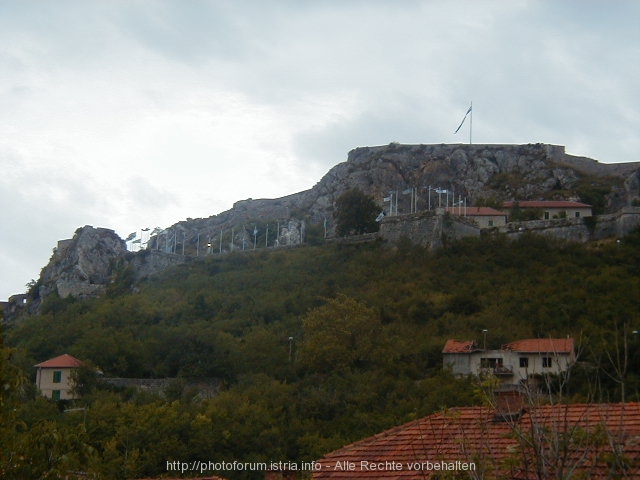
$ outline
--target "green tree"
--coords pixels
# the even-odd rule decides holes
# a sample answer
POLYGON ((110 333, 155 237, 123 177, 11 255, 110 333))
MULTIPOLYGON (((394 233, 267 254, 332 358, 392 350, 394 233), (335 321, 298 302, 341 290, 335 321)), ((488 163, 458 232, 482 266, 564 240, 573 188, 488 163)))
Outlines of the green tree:
POLYGON ((376 218, 379 209, 372 197, 368 196, 357 188, 346 191, 336 199, 336 210, 334 215, 336 220, 336 234, 340 236, 376 232, 379 228, 376 218))
POLYGON ((13 364, 12 358, 16 350, 0 346, 0 477, 7 478, 13 466, 16 462, 14 456, 18 455, 17 450, 16 431, 26 429, 26 425, 17 418, 16 409, 20 402, 21 393, 26 382, 26 378, 21 370, 13 364))
POLYGON ((331 372, 367 366, 375 357, 375 350, 381 347, 378 342, 380 336, 381 324, 379 316, 375 310, 351 298, 341 295, 326 304, 311 311, 303 320, 304 334, 304 340, 300 353, 303 366, 317 372, 331 372))
POLYGON ((13 357, 16 353, 15 349, 0 347, 0 478, 9 479, 37 478, 42 479, 63 478, 68 471, 89 471, 94 452, 87 442, 87 436, 83 425, 70 426, 58 421, 39 419, 36 411, 42 409, 40 400, 29 400, 25 392, 27 384, 25 375, 13 362, 13 357))

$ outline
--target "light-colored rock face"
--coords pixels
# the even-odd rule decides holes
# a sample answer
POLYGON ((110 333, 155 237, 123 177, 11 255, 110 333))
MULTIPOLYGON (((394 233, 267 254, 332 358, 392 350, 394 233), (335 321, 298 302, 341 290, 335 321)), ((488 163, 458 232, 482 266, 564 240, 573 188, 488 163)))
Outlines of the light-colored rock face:
POLYGON ((401 190, 412 187, 421 187, 435 186, 451 190, 473 202, 480 198, 491 196, 508 199, 515 197, 526 198, 541 194, 553 188, 570 188, 578 178, 575 171, 568 167, 563 167, 556 163, 564 154, 564 148, 545 145, 391 145, 384 147, 361 148, 351 152, 347 163, 351 172, 358 172, 347 177, 345 183, 362 183, 358 177, 364 173, 371 180, 372 185, 383 193, 386 189, 401 190))
POLYGON ((39 297, 42 298, 55 291, 63 298, 70 296, 82 298, 102 294, 114 273, 115 269, 119 267, 129 254, 124 241, 112 230, 87 226, 77 229, 75 236, 71 239, 60 241, 49 263, 41 272, 39 297))

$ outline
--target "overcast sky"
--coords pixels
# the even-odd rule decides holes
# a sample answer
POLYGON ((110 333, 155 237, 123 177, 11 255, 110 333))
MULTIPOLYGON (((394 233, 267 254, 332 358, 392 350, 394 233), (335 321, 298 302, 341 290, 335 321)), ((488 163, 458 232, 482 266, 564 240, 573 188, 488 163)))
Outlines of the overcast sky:
POLYGON ((24 291, 26 282, 37 278, 59 239, 72 237, 76 228, 87 224, 111 228, 123 237, 143 227, 165 227, 188 217, 207 217, 229 209, 235 201, 247 198, 274 198, 309 189, 352 148, 390 143, 468 143, 468 124, 455 136, 453 132, 473 101, 473 143, 550 143, 566 145, 568 153, 589 156, 605 163, 640 161, 640 1, 539 0, 461 1, 377 0, 165 0, 0 0, 0 199, 3 215, 0 239, 0 300, 24 291))

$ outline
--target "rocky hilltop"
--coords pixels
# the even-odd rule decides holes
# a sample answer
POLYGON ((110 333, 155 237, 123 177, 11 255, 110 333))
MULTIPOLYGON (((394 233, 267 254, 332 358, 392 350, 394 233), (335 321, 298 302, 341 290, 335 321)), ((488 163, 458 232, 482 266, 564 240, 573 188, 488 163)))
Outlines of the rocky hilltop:
MULTIPOLYGON (((240 200, 230 210, 207 218, 191 219, 177 223, 150 238, 144 250, 135 254, 127 251, 125 242, 111 230, 89 226, 78 229, 72 239, 60 241, 48 265, 43 268, 40 279, 29 293, 31 311, 36 310, 42 299, 54 292, 61 297, 71 296, 83 297, 103 294, 118 272, 128 269, 135 280, 198 256, 232 250, 300 244, 312 236, 333 236, 333 204, 341 194, 350 188, 358 188, 375 198, 381 209, 390 209, 384 200, 392 191, 395 198, 394 208, 399 215, 427 209, 430 202, 439 201, 435 188, 448 190, 471 205, 500 202, 504 200, 573 199, 594 205, 594 213, 612 213, 625 206, 640 205, 640 162, 620 164, 604 164, 588 158, 568 155, 563 146, 543 144, 513 145, 467 145, 463 144, 403 145, 393 144, 382 146, 357 148, 349 152, 347 161, 336 165, 312 189, 276 199, 240 200), (415 191, 414 201, 402 193, 415 191)), ((13 300, 24 302, 23 295, 13 300)))
MULTIPOLYGON (((171 249, 171 234, 178 243, 184 238, 193 245, 199 232, 201 239, 211 239, 215 247, 221 231, 230 231, 233 227, 238 236, 246 235, 253 242, 253 225, 270 223, 274 242, 277 222, 286 230, 278 239, 280 245, 294 243, 300 240, 301 224, 320 225, 328 218, 328 234, 333 233, 332 219, 335 200, 349 188, 359 188, 379 201, 382 210, 385 206, 382 200, 392 192, 398 192, 400 214, 410 212, 410 198, 401 192, 414 187, 418 189, 418 209, 427 208, 427 187, 448 189, 472 205, 485 201, 553 199, 575 199, 592 204, 594 191, 607 191, 597 199, 603 202, 600 213, 610 213, 640 200, 640 162, 615 164, 605 164, 589 158, 566 155, 564 146, 541 144, 515 145, 467 145, 463 144, 417 145, 390 144, 385 146, 356 148, 349 153, 347 161, 334 166, 312 189, 277 199, 249 199, 236 202, 231 210, 207 218, 193 219, 178 223, 169 228, 169 232, 151 239, 150 248, 171 249)), ((231 243, 231 238, 223 243, 223 249, 231 243)), ((234 236, 234 244, 240 240, 234 236)))
POLYGON ((565 146, 542 144, 512 145, 469 145, 465 144, 403 145, 393 143, 383 146, 357 148, 349 152, 347 161, 336 165, 312 189, 277 199, 242 200, 234 204, 231 210, 203 219, 191 219, 175 224, 150 242, 150 248, 171 251, 181 248, 183 238, 192 250, 199 235, 216 248, 222 232, 229 232, 222 243, 223 249, 244 239, 252 245, 254 224, 259 224, 264 235, 265 224, 269 222, 273 241, 283 245, 295 243, 301 239, 305 225, 323 225, 326 218, 329 237, 333 231, 332 217, 335 200, 347 189, 358 188, 372 196, 385 208, 383 200, 391 192, 398 192, 398 214, 411 212, 410 196, 401 194, 408 189, 416 188, 418 193, 417 209, 427 209, 427 191, 436 196, 429 187, 446 189, 465 199, 470 206, 487 201, 553 199, 575 199, 591 204, 598 202, 596 213, 614 212, 622 207, 640 202, 640 162, 617 164, 604 164, 592 159, 565 154, 565 146), (277 224, 281 225, 280 236, 275 239, 277 224), (234 228, 233 243, 229 235, 234 228))

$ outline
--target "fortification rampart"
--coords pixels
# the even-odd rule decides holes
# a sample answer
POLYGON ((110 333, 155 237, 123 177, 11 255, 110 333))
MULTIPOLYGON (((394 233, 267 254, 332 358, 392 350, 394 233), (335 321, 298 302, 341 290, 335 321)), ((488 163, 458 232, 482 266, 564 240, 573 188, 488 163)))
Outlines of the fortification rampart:
POLYGON ((542 220, 523 222, 512 222, 495 230, 510 237, 516 238, 526 232, 543 235, 570 241, 583 242, 591 240, 600 240, 615 237, 623 237, 635 228, 640 227, 640 207, 625 207, 616 213, 591 217, 542 220))
POLYGON ((440 247, 445 238, 456 239, 472 236, 477 237, 482 233, 489 234, 499 233, 513 239, 525 233, 533 233, 569 241, 584 242, 624 236, 634 229, 640 227, 640 207, 626 207, 615 213, 591 217, 542 220, 509 223, 505 226, 488 229, 481 229, 469 218, 432 211, 388 217, 382 221, 378 236, 387 243, 396 244, 403 239, 407 239, 416 244, 434 248, 440 247))
POLYGON ((379 237, 386 242, 392 244, 396 244, 404 239, 408 239, 413 243, 433 248, 441 246, 442 228, 442 215, 435 215, 433 211, 429 211, 384 218, 380 226, 379 237))

